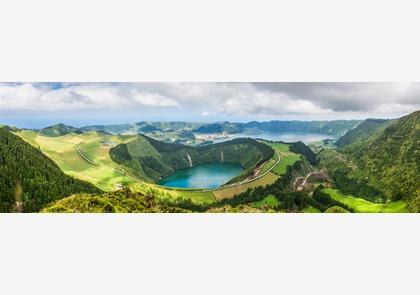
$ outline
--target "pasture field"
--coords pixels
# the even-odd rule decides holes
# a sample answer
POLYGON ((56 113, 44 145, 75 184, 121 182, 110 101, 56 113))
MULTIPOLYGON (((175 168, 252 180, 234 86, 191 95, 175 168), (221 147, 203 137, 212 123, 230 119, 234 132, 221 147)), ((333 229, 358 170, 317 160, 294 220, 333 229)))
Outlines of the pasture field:
MULTIPOLYGON (((91 182, 92 184, 105 191, 114 191, 119 183, 120 184, 127 186, 135 181, 119 173, 110 167, 93 165, 84 160, 77 152, 75 148, 75 144, 80 144, 86 141, 93 140, 93 135, 89 133, 81 134, 70 134, 58 137, 48 137, 40 135, 32 131, 23 131, 15 133, 33 146, 37 147, 57 164, 63 172, 74 177, 91 182)), ((103 151, 98 154, 97 158, 105 157, 103 151)), ((105 158, 102 161, 107 162, 105 158)))
POLYGON ((109 151, 112 146, 130 140, 132 136, 121 136, 104 134, 96 132, 89 132, 81 134, 70 134, 58 137, 46 137, 32 131, 21 131, 16 134, 34 146, 38 148, 49 157, 67 174, 83 180, 89 181, 99 188, 105 191, 113 191, 117 189, 119 184, 130 187, 134 190, 146 193, 153 192, 158 196, 164 198, 188 198, 197 203, 210 203, 216 201, 213 195, 210 191, 203 192, 183 190, 166 189, 151 183, 136 181, 113 169, 126 170, 111 159, 109 155, 109 151), (99 166, 89 163, 80 156, 75 149, 75 144, 77 144, 81 152, 90 160, 99 165, 99 166))
POLYGON ((323 191, 329 194, 332 198, 345 204, 351 208, 357 213, 405 213, 410 211, 406 208, 406 204, 402 201, 392 202, 385 204, 379 204, 368 201, 362 198, 355 197, 351 195, 346 195, 342 194, 339 190, 330 188, 323 189, 323 191))
POLYGON ((281 159, 279 163, 275 166, 272 172, 278 175, 282 175, 286 172, 287 166, 292 165, 297 161, 300 160, 300 155, 289 151, 289 145, 284 143, 277 143, 265 141, 261 141, 265 144, 266 144, 270 146, 277 152, 281 155, 281 159))
POLYGON ((280 203, 278 199, 273 195, 268 195, 268 196, 263 199, 263 200, 256 202, 250 203, 250 205, 255 206, 253 207, 261 208, 265 206, 269 206, 270 207, 278 205, 280 203))
POLYGON ((213 194, 216 199, 216 200, 220 200, 228 198, 232 198, 235 195, 244 192, 249 188, 253 188, 259 186, 263 186, 274 183, 279 177, 279 176, 271 172, 264 176, 254 181, 240 185, 237 186, 220 189, 213 191, 213 194))
MULTIPOLYGON (((289 152, 287 144, 277 143, 270 143, 277 152, 281 153, 281 160, 272 171, 261 178, 245 184, 213 191, 198 191, 185 189, 169 189, 141 180, 137 181, 113 169, 118 169, 122 171, 127 172, 125 168, 116 163, 110 158, 109 151, 115 145, 126 142, 132 139, 132 136, 128 136, 112 135, 99 132, 88 132, 81 134, 69 134, 57 137, 53 137, 43 136, 33 131, 20 131, 15 133, 34 146, 38 148, 55 162, 65 173, 80 179, 88 181, 105 191, 113 191, 117 189, 120 184, 145 193, 152 192, 162 198, 188 198, 197 203, 211 203, 221 199, 230 198, 235 195, 257 186, 264 186, 272 183, 279 178, 278 174, 284 173, 288 165, 299 159, 299 155, 289 152), (90 163, 81 157, 75 148, 76 144, 82 154, 97 165, 90 163)), ((262 168, 260 174, 264 173, 270 169, 278 159, 276 153, 262 168)))
POLYGON ((275 153, 272 158, 265 162, 262 167, 259 173, 259 175, 261 175, 268 171, 278 160, 278 155, 279 154, 275 153))
POLYGON ((136 191, 147 193, 151 193, 155 196, 162 199, 173 199, 182 198, 189 199, 195 203, 199 204, 208 203, 206 204, 212 203, 216 201, 214 196, 211 191, 197 191, 177 189, 169 189, 156 185, 152 183, 142 182, 135 182, 130 185, 130 188, 136 191))

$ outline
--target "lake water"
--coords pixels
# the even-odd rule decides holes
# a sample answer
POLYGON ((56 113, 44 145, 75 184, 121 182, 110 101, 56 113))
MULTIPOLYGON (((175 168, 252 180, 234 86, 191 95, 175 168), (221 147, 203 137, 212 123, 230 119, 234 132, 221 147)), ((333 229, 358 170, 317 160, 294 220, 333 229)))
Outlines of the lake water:
POLYGON ((260 138, 262 139, 275 141, 292 142, 301 141, 306 144, 310 142, 319 141, 325 139, 333 139, 334 137, 330 135, 314 133, 273 133, 266 132, 262 133, 258 133, 252 134, 244 133, 230 134, 228 138, 224 138, 215 140, 215 142, 220 142, 237 138, 242 138, 246 137, 255 138, 260 138))
POLYGON ((169 187, 186 188, 216 188, 222 185, 231 179, 241 174, 243 170, 240 164, 220 163, 215 163, 211 164, 201 164, 194 167, 175 171, 175 173, 159 181, 158 184, 169 187))

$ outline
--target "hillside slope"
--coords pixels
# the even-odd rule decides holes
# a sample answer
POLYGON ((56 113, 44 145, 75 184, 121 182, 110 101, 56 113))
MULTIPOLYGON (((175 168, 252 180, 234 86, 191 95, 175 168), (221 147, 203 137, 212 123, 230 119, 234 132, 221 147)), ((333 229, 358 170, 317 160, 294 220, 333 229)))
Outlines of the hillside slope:
POLYGON ((211 145, 195 147, 180 144, 164 143, 142 135, 139 135, 133 140, 125 144, 118 145, 110 150, 110 154, 112 159, 117 162, 128 167, 140 177, 145 177, 155 181, 162 177, 170 174, 177 170, 194 166, 198 164, 207 163, 240 163, 245 169, 243 176, 251 173, 254 168, 272 157, 274 153, 272 148, 264 144, 258 142, 252 139, 239 139, 211 145))
POLYGON ((56 137, 61 136, 72 133, 80 134, 83 132, 79 129, 68 125, 62 124, 59 124, 51 126, 42 129, 38 132, 42 135, 52 137, 56 137))
POLYGON ((379 119, 367 119, 355 128, 350 130, 336 141, 336 146, 342 147, 347 145, 359 143, 372 137, 374 134, 379 132, 392 122, 391 120, 379 119))
POLYGON ((403 198, 412 201, 420 196, 420 110, 394 122, 385 128, 383 132, 369 144, 365 148, 363 153, 356 149, 346 151, 355 157, 356 163, 366 176, 373 176, 372 183, 378 182, 377 187, 383 187, 387 196, 395 200, 403 198))
POLYGON ((334 177, 337 186, 343 193, 356 195, 373 201, 384 200, 405 200, 408 204, 411 211, 420 212, 420 206, 420 151, 420 110, 397 120, 387 121, 369 120, 364 123, 345 136, 338 151, 324 151, 317 155, 322 165, 326 166, 334 177))
POLYGON ((17 211, 32 212, 39 211, 42 207, 55 200, 80 192, 97 193, 101 191, 91 184, 71 177, 64 174, 57 165, 40 151, 13 134, 6 128, 0 128, 0 212, 10 212, 17 211))

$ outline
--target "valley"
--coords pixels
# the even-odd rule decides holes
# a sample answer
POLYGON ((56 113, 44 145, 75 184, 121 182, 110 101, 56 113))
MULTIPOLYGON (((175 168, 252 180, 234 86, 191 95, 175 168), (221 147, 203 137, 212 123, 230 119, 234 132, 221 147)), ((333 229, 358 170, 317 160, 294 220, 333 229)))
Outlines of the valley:
MULTIPOLYGON (((318 126, 295 123, 295 140, 301 137, 302 141, 291 142, 275 140, 271 137, 259 138, 258 134, 274 134, 263 130, 269 126, 277 132, 282 123, 260 124, 233 124, 225 122, 206 125, 178 122, 92 126, 77 128, 61 124, 39 130, 13 129, 8 130, 51 159, 67 175, 94 185, 98 191, 107 192, 103 197, 99 194, 77 194, 51 204, 44 208, 46 212, 124 212, 148 210, 147 204, 163 212, 342 212, 370 213, 415 212, 420 211, 418 182, 419 111, 398 120, 373 120, 330 123, 328 130, 318 126), (385 161, 381 156, 387 153, 376 149, 382 146, 391 149, 392 139, 407 139, 407 143, 398 143, 406 152, 399 151, 398 165, 392 167, 393 175, 390 182, 376 167, 378 161, 385 161), (241 136, 249 134, 248 126, 261 129, 253 135, 256 139, 241 136), (394 135, 394 130, 412 133, 410 138, 400 135, 394 135), (130 193, 136 194, 129 204, 123 196, 130 193), (309 145, 305 144, 304 136, 314 139, 309 145), (191 140, 192 134, 197 141, 185 141, 186 136, 191 140), (347 132, 341 129, 343 125, 351 129, 347 132), (400 190, 402 178, 406 186, 400 190), (387 141, 387 145, 378 144, 379 141, 387 141), (369 157, 364 156, 367 145, 369 157), (306 127, 309 133, 301 133, 306 127), (164 134, 166 139, 158 141, 164 134)), ((16 197, 16 204, 21 204, 22 197, 16 197)))

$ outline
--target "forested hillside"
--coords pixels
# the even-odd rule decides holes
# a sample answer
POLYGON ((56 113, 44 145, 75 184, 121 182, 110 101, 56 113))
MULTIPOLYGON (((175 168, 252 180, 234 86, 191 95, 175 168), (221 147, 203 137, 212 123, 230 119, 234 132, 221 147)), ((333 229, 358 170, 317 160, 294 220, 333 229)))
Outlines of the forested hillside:
POLYGON ((379 132, 385 128, 392 120, 378 119, 367 119, 362 123, 355 128, 350 130, 343 136, 339 138, 336 142, 336 146, 342 147, 346 145, 355 144, 359 143, 372 137, 374 134, 379 132))
POLYGON ((420 111, 401 118, 389 125, 379 136, 366 146, 363 152, 348 150, 347 152, 354 156, 357 166, 363 171, 362 175, 367 178, 376 186, 383 189, 387 196, 395 200, 402 199, 408 199, 412 205, 412 209, 419 211, 420 209, 420 111))
POLYGON ((126 144, 121 144, 111 149, 110 154, 113 160, 128 167, 138 175, 136 176, 149 178, 155 181, 161 177, 171 174, 175 170, 186 168, 199 164, 206 163, 240 163, 245 169, 243 176, 249 174, 257 166, 272 157, 274 153, 272 148, 264 144, 258 142, 252 139, 239 139, 211 145, 195 147, 180 144, 164 143, 145 136, 139 135, 133 140, 126 144))
POLYGON ((337 186, 343 193, 357 195, 373 201, 398 200, 402 199, 407 201, 411 211, 420 212, 420 110, 407 116, 392 121, 368 120, 353 130, 349 131, 340 142, 341 148, 337 151, 323 151, 318 156, 322 166, 326 166, 333 176, 337 186))
POLYGON ((0 212, 12 212, 16 211, 31 212, 36 212, 49 203, 56 200, 70 195, 76 193, 86 192, 93 193, 98 193, 101 191, 91 184, 71 177, 64 174, 56 164, 39 150, 33 147, 12 133, 6 128, 0 128, 0 212))

